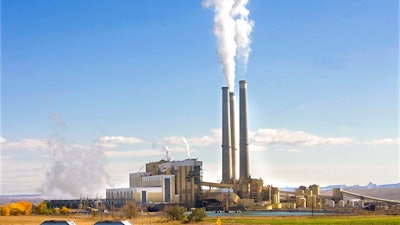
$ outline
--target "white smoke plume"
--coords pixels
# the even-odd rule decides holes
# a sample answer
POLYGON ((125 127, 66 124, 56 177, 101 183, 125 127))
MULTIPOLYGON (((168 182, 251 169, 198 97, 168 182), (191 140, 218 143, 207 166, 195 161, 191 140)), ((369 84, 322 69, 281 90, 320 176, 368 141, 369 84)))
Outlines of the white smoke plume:
POLYGON ((187 157, 189 160, 191 156, 190 155, 190 149, 188 144, 186 138, 182 136, 181 139, 185 146, 187 157))
POLYGON ((250 45, 251 41, 250 36, 254 25, 254 21, 248 19, 249 11, 246 7, 248 0, 236 0, 234 7, 232 10, 232 15, 235 19, 235 39, 237 46, 237 57, 246 69, 248 60, 251 50, 250 45))
POLYGON ((188 142, 186 138, 182 136, 169 136, 165 137, 161 140, 157 142, 153 142, 153 149, 159 149, 164 152, 166 153, 166 158, 171 158, 171 160, 173 159, 172 154, 171 155, 173 149, 174 153, 175 154, 181 152, 186 152, 186 157, 188 160, 191 156, 191 153, 188 142), (169 157, 167 156, 170 155, 169 157))
POLYGON ((231 91, 234 91, 235 75, 235 69, 236 65, 235 58, 241 62, 246 69, 249 56, 251 50, 250 45, 251 41, 250 36, 252 29, 254 25, 254 21, 248 19, 249 11, 245 8, 249 0, 203 0, 203 7, 207 8, 213 6, 215 11, 214 22, 214 33, 217 37, 218 47, 217 51, 220 62, 223 67, 223 72, 227 82, 227 84, 231 91))
POLYGON ((172 161, 173 159, 170 148, 168 146, 164 146, 164 148, 166 155, 166 160, 168 161, 172 161))
POLYGON ((170 141, 164 139, 164 140, 152 143, 153 147, 153 149, 158 149, 165 153, 165 160, 170 161, 174 160, 173 159, 172 152, 169 146, 170 146, 170 141))
POLYGON ((56 135, 54 135, 48 139, 48 144, 52 151, 51 166, 47 174, 47 180, 40 189, 40 192, 44 195, 62 197, 66 198, 71 197, 77 197, 83 194, 91 194, 100 193, 104 191, 108 183, 109 177, 105 169, 107 162, 107 158, 101 149, 95 146, 91 148, 85 148, 74 146, 67 146, 64 139, 56 135))

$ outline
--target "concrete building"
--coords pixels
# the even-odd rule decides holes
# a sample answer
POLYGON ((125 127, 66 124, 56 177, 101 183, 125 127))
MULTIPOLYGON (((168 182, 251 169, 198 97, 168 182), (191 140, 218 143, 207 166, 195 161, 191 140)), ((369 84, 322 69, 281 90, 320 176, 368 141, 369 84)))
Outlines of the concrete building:
POLYGON ((188 159, 181 161, 167 161, 163 160, 146 164, 146 172, 129 173, 129 188, 122 188, 106 189, 106 201, 108 206, 120 207, 124 205, 129 201, 133 201, 137 204, 148 203, 178 203, 186 206, 187 207, 199 207, 201 203, 201 174, 202 162, 195 159, 188 159))

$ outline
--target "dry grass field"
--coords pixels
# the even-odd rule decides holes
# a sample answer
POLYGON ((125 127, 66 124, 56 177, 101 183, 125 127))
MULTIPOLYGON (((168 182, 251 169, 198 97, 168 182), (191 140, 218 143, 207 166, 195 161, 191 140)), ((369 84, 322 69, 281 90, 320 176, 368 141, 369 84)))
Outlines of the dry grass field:
MULTIPOLYGON (((220 219, 223 225, 266 224, 336 224, 367 224, 371 225, 376 224, 400 224, 400 215, 394 215, 390 216, 386 215, 372 215, 368 216, 365 215, 361 216, 324 216, 312 218, 306 216, 302 217, 242 217, 238 216, 234 217, 224 217, 220 219)), ((112 219, 110 218, 104 218, 89 216, 43 216, 31 215, 29 216, 0 216, 0 225, 37 225, 46 220, 56 219, 63 220, 73 220, 79 225, 92 225, 97 221, 103 219, 112 219)), ((129 220, 132 224, 139 225, 167 225, 182 224, 180 221, 170 221, 158 216, 146 216, 129 220)), ((217 217, 209 217, 204 221, 197 224, 216 224, 217 217)))

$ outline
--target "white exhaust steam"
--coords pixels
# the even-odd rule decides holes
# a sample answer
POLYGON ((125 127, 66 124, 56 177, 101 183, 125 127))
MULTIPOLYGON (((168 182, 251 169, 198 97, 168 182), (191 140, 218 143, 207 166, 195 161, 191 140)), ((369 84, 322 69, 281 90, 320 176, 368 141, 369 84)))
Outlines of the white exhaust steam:
POLYGON ((173 159, 170 148, 168 146, 164 146, 164 148, 166 155, 166 160, 168 161, 172 161, 173 159))
POLYGON ((107 159, 103 151, 96 146, 89 148, 78 146, 66 146, 64 138, 55 135, 49 138, 48 143, 49 147, 52 149, 51 166, 48 172, 46 181, 39 190, 42 194, 48 197, 76 198, 78 196, 82 194, 86 194, 103 193, 109 182, 109 177, 105 168, 107 163, 107 159))
POLYGON ((203 7, 207 8, 213 6, 215 11, 214 22, 214 33, 217 37, 218 41, 218 49, 217 51, 220 62, 223 67, 223 72, 227 82, 230 91, 234 91, 235 75, 235 66, 236 68, 235 58, 241 63, 246 70, 249 55, 251 50, 250 45, 251 42, 250 37, 251 32, 254 25, 254 21, 248 19, 249 12, 246 8, 247 0, 203 0, 203 7))
POLYGON ((187 159, 190 159, 191 158, 190 153, 190 149, 188 144, 186 138, 182 136, 181 139, 185 146, 186 153, 187 157, 187 159))

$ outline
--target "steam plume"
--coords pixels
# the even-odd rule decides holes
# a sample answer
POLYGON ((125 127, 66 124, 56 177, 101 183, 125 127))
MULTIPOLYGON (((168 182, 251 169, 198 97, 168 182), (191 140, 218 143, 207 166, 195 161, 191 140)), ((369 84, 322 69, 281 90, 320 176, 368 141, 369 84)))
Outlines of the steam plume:
POLYGON ((223 67, 223 72, 230 90, 234 92, 235 74, 235 58, 241 62, 246 69, 247 63, 251 49, 250 48, 250 42, 251 44, 250 36, 254 23, 255 22, 248 19, 249 11, 245 7, 249 0, 203 0, 203 6, 206 7, 214 6, 215 15, 214 18, 214 33, 217 37, 218 47, 217 51, 220 62, 223 67))
POLYGON ((188 144, 186 138, 182 136, 181 139, 185 146, 187 157, 189 160, 190 158, 190 149, 188 144))
POLYGON ((105 169, 105 165, 107 164, 107 159, 103 152, 98 147, 88 148, 84 148, 77 146, 66 146, 64 139, 56 135, 49 138, 48 144, 52 151, 52 164, 49 171, 47 173, 47 179, 45 184, 41 187, 40 191, 46 195, 55 196, 62 195, 62 197, 76 197, 81 194, 94 193, 102 193, 105 189, 108 183, 108 175, 105 169))
POLYGON ((168 146, 164 146, 164 148, 166 155, 166 160, 168 161, 172 161, 173 159, 170 148, 168 146))
POLYGON ((234 8, 232 9, 232 13, 234 17, 236 22, 235 31, 235 40, 237 44, 237 57, 242 64, 246 69, 248 60, 251 50, 250 45, 251 41, 250 36, 254 25, 254 21, 248 19, 249 11, 246 7, 248 0, 236 0, 234 8))
POLYGON ((165 153, 165 159, 168 161, 172 161, 173 159, 172 153, 170 147, 171 144, 169 140, 164 140, 157 142, 153 142, 152 145, 153 145, 153 149, 157 149, 160 150, 165 153))

